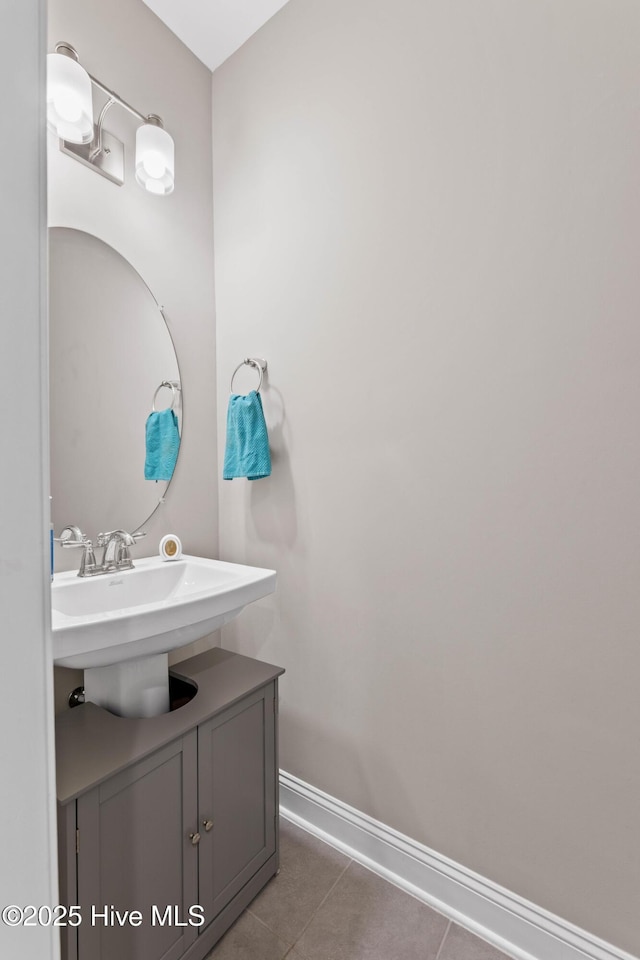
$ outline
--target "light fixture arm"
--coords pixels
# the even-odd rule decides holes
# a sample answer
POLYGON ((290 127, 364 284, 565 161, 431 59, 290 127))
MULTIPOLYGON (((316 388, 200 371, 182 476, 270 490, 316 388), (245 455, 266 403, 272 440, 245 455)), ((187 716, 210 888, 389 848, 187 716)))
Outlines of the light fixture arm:
POLYGON ((116 104, 122 107, 143 123, 153 122, 162 127, 163 125, 162 120, 156 115, 145 115, 133 107, 126 101, 116 93, 105 85, 92 75, 88 73, 91 83, 108 96, 110 102, 109 105, 116 104))
POLYGON ((101 110, 96 126, 96 135, 93 142, 95 146, 91 151, 89 155, 89 161, 92 162, 101 154, 103 149, 102 140, 103 124, 105 116, 110 107, 114 105, 116 102, 113 98, 109 98, 101 110))

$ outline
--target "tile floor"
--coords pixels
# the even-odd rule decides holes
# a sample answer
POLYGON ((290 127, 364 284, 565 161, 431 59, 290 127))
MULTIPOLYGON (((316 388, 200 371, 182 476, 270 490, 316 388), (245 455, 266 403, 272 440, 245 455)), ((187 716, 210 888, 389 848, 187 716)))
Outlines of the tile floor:
POLYGON ((310 960, 509 960, 504 954, 323 842, 281 818, 281 869, 218 943, 206 960, 310 960))

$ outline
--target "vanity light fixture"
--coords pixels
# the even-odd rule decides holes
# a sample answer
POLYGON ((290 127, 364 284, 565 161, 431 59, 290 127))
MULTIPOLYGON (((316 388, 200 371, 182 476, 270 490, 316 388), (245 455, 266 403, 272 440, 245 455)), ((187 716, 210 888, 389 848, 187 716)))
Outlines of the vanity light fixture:
POLYGON ((55 53, 47 56, 47 126, 60 137, 60 149, 118 185, 124 183, 124 144, 103 128, 105 115, 114 104, 121 106, 143 123, 136 132, 135 176, 137 182, 153 195, 169 195, 174 189, 175 168, 173 139, 163 127, 162 120, 155 114, 145 116, 81 67, 76 50, 67 42, 56 44, 55 53), (93 118, 92 85, 108 96, 96 123, 93 118))

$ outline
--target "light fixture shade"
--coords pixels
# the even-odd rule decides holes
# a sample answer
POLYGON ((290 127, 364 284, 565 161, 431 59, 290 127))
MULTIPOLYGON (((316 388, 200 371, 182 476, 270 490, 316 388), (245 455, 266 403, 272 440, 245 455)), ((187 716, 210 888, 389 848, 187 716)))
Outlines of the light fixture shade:
POLYGON ((135 176, 138 183, 150 192, 159 195, 167 195, 173 191, 175 171, 174 144, 172 137, 161 127, 154 123, 145 123, 137 129, 136 138, 135 176))
POLYGON ((47 56, 47 126, 62 139, 74 143, 91 143, 94 135, 92 93, 91 81, 88 74, 78 62, 66 55, 55 53, 47 56))

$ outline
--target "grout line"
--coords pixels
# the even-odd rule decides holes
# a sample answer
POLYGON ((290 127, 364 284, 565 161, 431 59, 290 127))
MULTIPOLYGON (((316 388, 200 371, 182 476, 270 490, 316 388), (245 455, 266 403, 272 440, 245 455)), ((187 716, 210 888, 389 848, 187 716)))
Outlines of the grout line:
POLYGON ((434 960, 439 960, 446 940, 451 927, 453 921, 450 919, 445 930, 443 937, 434 960))
POLYGON ((257 921, 267 929, 270 933, 287 946, 287 952, 288 954, 295 944, 284 939, 281 934, 276 933, 268 924, 268 923, 252 911, 247 906, 244 912, 251 914, 252 918, 257 921))
POLYGON ((296 947, 305 932, 315 917, 344 875, 349 866, 354 862, 351 858, 347 863, 320 903, 307 922, 292 947, 296 947))
POLYGON ((253 918, 259 922, 273 935, 288 946, 287 953, 284 955, 283 960, 296 948, 299 941, 319 910, 323 905, 341 879, 348 868, 354 861, 348 858, 348 861, 307 922, 294 942, 290 943, 272 929, 267 922, 262 919, 253 912, 249 905, 244 911, 250 913, 253 918))

